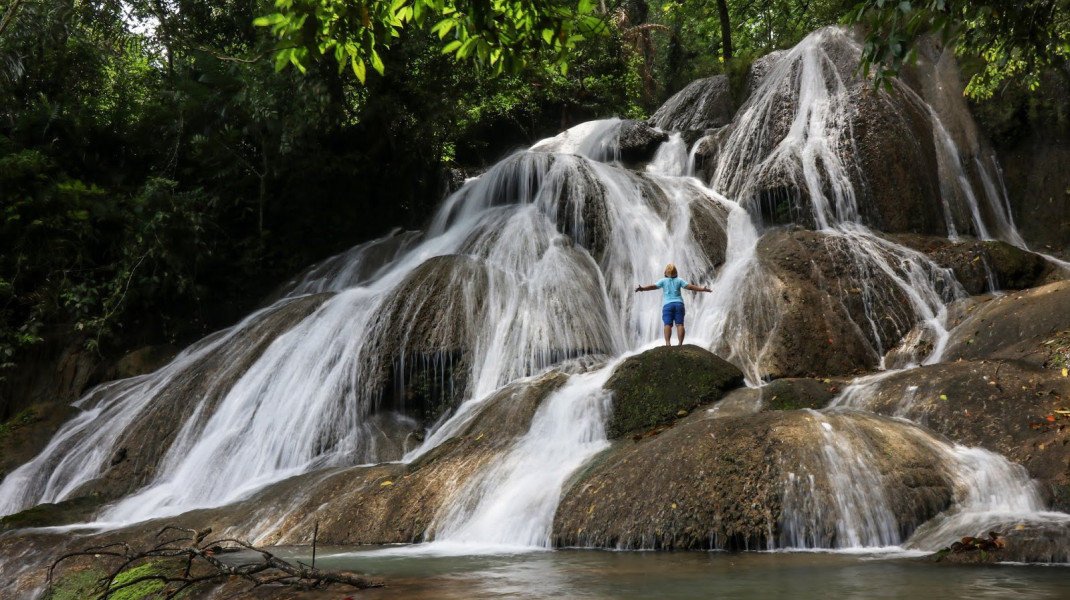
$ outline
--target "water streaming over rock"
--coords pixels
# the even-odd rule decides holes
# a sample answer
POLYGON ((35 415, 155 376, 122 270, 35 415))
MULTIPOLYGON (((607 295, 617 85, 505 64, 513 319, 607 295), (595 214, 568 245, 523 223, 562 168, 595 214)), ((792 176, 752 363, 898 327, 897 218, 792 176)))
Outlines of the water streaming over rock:
MULTIPOLYGON (((654 282, 670 260, 690 282, 713 287, 713 294, 688 296, 688 340, 711 349, 740 368, 754 387, 782 367, 784 340, 795 334, 785 279, 758 252, 772 226, 792 223, 811 228, 834 273, 802 265, 835 300, 830 306, 874 368, 915 366, 940 360, 947 337, 947 305, 966 295, 950 270, 874 232, 874 226, 899 218, 870 207, 875 183, 866 179, 865 143, 855 137, 861 81, 851 77, 859 49, 843 31, 826 28, 777 59, 732 123, 715 135, 718 149, 708 186, 695 170, 697 152, 674 133, 641 172, 622 167, 619 136, 624 122, 612 119, 584 124, 507 158, 445 200, 426 233, 397 232, 322 263, 281 289, 280 300, 193 347, 157 373, 98 387, 78 403, 84 412, 64 426, 44 452, 0 483, 0 514, 66 498, 103 478, 123 475, 129 486, 99 517, 106 522, 129 522, 230 503, 279 480, 325 467, 421 459, 460 430, 502 386, 571 361, 575 375, 538 408, 529 431, 488 468, 460 482, 431 527, 436 541, 548 547, 556 503, 567 478, 606 445, 604 420, 612 401, 601 388, 617 359, 661 340, 657 294, 635 295, 634 286, 654 282)), ((889 473, 877 470, 881 428, 902 432, 947 461, 948 477, 958 481, 955 504, 933 528, 943 537, 979 525, 969 514, 1036 514, 1041 508, 1021 470, 996 455, 951 446, 910 425, 890 425, 873 417, 813 412, 816 468, 790 473, 783 485, 784 519, 771 547, 845 547, 902 545, 916 525, 884 494, 889 473), (1015 486, 1013 497, 993 499, 994 490, 1015 486)), ((1020 245, 994 165, 964 160, 937 114, 906 88, 908 110, 937 146, 940 192, 927 207, 951 238, 971 232, 1020 245)), ((843 398, 865 396, 862 382, 843 398)), ((677 122, 667 113, 658 123, 677 122)))

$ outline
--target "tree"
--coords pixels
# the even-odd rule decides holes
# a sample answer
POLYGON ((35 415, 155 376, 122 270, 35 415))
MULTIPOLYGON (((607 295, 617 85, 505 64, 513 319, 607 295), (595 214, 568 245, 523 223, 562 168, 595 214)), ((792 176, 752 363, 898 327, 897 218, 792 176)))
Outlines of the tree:
POLYGON ((493 73, 518 72, 528 64, 530 55, 543 50, 552 53, 554 65, 567 72, 567 56, 581 40, 607 32, 604 16, 596 14, 594 0, 579 0, 577 5, 563 0, 286 0, 275 0, 277 12, 258 18, 255 24, 269 28, 280 41, 275 54, 276 69, 280 70, 290 63, 303 71, 312 58, 332 55, 342 69, 348 64, 361 82, 365 82, 368 66, 382 75, 385 67, 380 53, 410 29, 427 27, 445 43, 441 52, 455 55, 458 60, 472 59, 493 73))
POLYGON ((1067 62, 1070 57, 1070 0, 997 0, 981 3, 964 0, 935 0, 890 2, 885 0, 868 0, 857 5, 844 20, 848 23, 859 23, 868 26, 861 66, 864 73, 872 75, 877 86, 898 74, 903 65, 913 62, 916 56, 916 41, 922 34, 936 35, 942 42, 955 48, 956 53, 972 73, 965 92, 974 99, 989 98, 1001 84, 1017 81, 1035 90, 1046 67, 1067 62))
POLYGON ((733 57, 731 35, 731 27, 728 8, 726 0, 716 0, 718 15, 721 29, 722 51, 722 56, 725 61, 729 60, 733 57))

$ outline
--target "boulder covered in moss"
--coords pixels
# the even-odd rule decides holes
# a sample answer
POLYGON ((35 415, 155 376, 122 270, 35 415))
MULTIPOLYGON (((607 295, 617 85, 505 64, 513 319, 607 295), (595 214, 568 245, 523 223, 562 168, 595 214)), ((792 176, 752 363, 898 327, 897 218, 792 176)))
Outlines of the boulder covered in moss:
POLYGON ((607 426, 607 434, 612 440, 630 432, 644 430, 669 422, 699 406, 717 401, 725 392, 741 385, 744 379, 741 371, 733 365, 702 348, 692 345, 668 347, 660 347, 629 358, 619 365, 604 387, 613 393, 613 411, 607 426))

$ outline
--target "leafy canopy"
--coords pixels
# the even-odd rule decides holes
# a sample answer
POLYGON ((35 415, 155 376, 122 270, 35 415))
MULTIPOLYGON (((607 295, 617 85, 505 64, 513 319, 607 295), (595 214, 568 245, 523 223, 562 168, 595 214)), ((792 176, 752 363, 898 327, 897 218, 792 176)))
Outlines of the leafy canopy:
POLYGON ((596 13, 594 0, 579 0, 577 4, 559 0, 275 0, 277 12, 256 18, 255 25, 269 28, 279 41, 275 55, 276 71, 292 64, 304 72, 310 60, 320 56, 333 56, 342 71, 348 64, 358 79, 364 84, 369 66, 382 76, 385 68, 381 53, 410 27, 429 28, 443 42, 442 53, 454 55, 458 60, 473 60, 494 74, 518 72, 527 65, 526 55, 539 51, 550 51, 553 64, 563 72, 567 71, 566 57, 581 40, 606 33, 607 26, 603 18, 596 13))
POLYGON ((912 63, 916 57, 916 40, 926 32, 938 36, 942 42, 955 47, 956 53, 973 72, 965 93, 976 99, 991 97, 1001 84, 1013 81, 1023 83, 1034 90, 1039 86, 1041 74, 1049 66, 1070 60, 1070 0, 991 0, 987 2, 973 2, 966 0, 938 0, 910 1, 868 0, 858 4, 844 19, 845 24, 860 23, 868 26, 861 66, 867 77, 871 72, 877 85, 888 84, 888 78, 896 76, 904 64, 912 63))

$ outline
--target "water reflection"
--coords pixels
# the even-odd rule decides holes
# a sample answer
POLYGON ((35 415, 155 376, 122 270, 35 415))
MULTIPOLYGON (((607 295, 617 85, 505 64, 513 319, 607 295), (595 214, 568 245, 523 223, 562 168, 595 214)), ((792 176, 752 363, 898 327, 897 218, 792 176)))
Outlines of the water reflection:
MULTIPOLYGON (((573 550, 473 556, 438 556, 372 549, 357 551, 320 548, 316 567, 360 572, 385 581, 388 587, 361 592, 362 600, 579 598, 601 600, 718 598, 723 599, 789 598, 793 600, 823 599, 864 600, 888 598, 995 599, 1065 599, 1070 573, 1066 566, 1007 565, 979 566, 933 565, 916 555, 892 551, 880 554, 815 552, 723 553, 622 552, 573 550)), ((309 561, 307 547, 277 553, 292 560, 309 561)))

